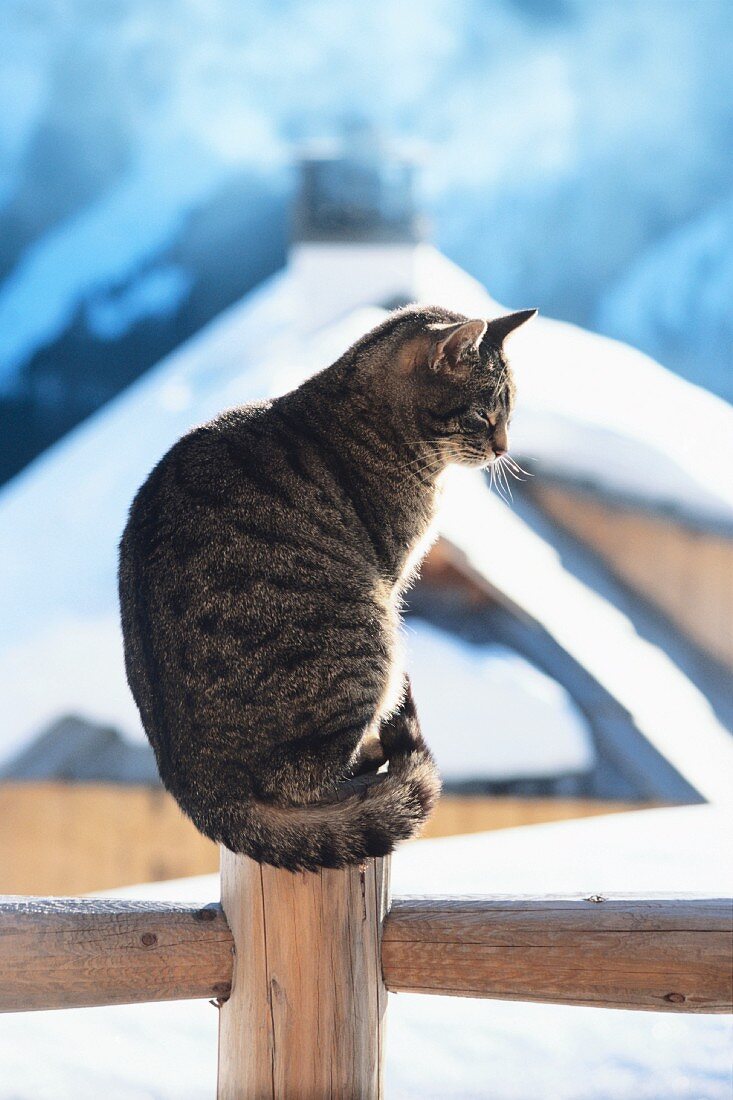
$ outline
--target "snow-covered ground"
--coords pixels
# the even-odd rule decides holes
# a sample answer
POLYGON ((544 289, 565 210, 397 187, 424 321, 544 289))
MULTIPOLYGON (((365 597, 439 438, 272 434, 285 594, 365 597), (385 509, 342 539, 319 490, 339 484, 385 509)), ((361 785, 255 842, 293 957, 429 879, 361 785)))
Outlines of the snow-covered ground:
MULTIPOLYGON (((387 1096, 392 1100, 528 1100, 541 1095, 557 1100, 730 1100, 732 1023, 728 1017, 673 1015, 404 995, 389 997, 386 1064, 387 1096)), ((730 820, 710 806, 619 815, 404 845, 393 858, 393 893, 525 893, 696 892, 718 897, 731 895, 730 820)), ((215 1094, 217 1011, 205 1001, 0 1016, 0 1100, 154 1100, 207 1100, 215 1094)), ((208 902, 219 897, 216 875, 170 883, 155 883, 116 892, 125 896, 208 902)))
MULTIPOLYGON (((125 684, 117 612, 116 577, 117 544, 133 494, 159 457, 186 429, 231 405, 286 390, 339 355, 349 344, 384 315, 370 304, 313 333, 304 328, 298 289, 287 269, 227 312, 42 457, 0 493, 0 584, 3 612, 0 622, 0 695, 3 699, 0 758, 9 756, 57 717, 69 712, 117 726, 130 736, 141 736, 138 717, 125 684)), ((673 501, 680 510, 701 509, 724 519, 733 516, 733 489, 727 477, 733 466, 733 410, 628 347, 542 317, 518 332, 509 346, 521 389, 515 436, 521 451, 627 493, 673 501), (684 454, 677 434, 670 435, 667 424, 680 403, 689 413, 684 454), (616 400, 620 383, 645 394, 646 415, 616 400), (718 454, 721 467, 716 473, 696 453, 695 442, 718 454)), ((450 478, 444 499, 453 542, 465 538, 481 556, 482 566, 518 594, 533 592, 537 599, 529 610, 541 623, 554 589, 579 606, 580 584, 551 587, 545 578, 565 576, 557 555, 535 552, 540 541, 473 477, 470 501, 450 478), (522 563, 535 558, 542 567, 532 575, 522 563)), ((438 302, 472 315, 492 316, 501 310, 481 286, 430 246, 421 246, 415 267, 415 299, 438 302)), ((694 705, 678 712, 680 727, 719 729, 714 716, 681 673, 667 662, 666 688, 694 705)), ((588 619, 585 640, 577 616, 565 615, 578 652, 593 644, 598 619, 588 619)), ((657 726, 662 722, 659 703, 636 676, 639 688, 634 706, 654 711, 657 726)), ((621 659, 631 668, 641 647, 627 622, 621 659)), ((540 768, 546 769, 550 739, 536 747, 540 768)), ((564 726, 569 745, 578 729, 575 718, 564 726)), ((558 748, 558 766, 567 762, 558 748)))

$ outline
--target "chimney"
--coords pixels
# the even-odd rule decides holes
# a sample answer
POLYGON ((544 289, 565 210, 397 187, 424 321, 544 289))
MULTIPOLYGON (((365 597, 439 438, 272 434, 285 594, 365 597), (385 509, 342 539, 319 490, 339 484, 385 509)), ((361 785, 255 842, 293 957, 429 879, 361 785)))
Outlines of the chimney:
POLYGON ((289 262, 294 276, 303 327, 310 329, 337 319, 356 308, 371 305, 395 306, 415 299, 415 261, 424 229, 414 207, 415 161, 379 139, 369 128, 352 129, 337 145, 312 149, 299 160, 299 186, 295 209, 289 262))

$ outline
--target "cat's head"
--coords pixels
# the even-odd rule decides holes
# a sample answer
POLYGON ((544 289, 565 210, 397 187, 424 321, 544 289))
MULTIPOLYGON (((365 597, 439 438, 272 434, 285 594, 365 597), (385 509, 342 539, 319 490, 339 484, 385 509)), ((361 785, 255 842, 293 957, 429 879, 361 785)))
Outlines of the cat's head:
POLYGON ((508 428, 514 405, 515 387, 511 370, 504 351, 504 342, 510 334, 536 314, 536 310, 525 310, 490 320, 464 317, 435 307, 414 311, 397 353, 398 374, 409 384, 401 393, 410 405, 411 420, 419 438, 436 447, 448 461, 470 466, 485 466, 509 450, 508 428))

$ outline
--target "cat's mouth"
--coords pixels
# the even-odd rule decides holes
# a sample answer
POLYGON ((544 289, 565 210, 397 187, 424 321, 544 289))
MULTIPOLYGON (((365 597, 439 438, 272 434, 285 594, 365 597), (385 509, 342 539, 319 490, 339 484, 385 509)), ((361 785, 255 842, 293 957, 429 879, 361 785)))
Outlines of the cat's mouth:
POLYGON ((488 453, 482 450, 481 451, 467 450, 463 449, 455 453, 451 456, 451 461, 468 468, 488 469, 500 461, 498 457, 493 451, 488 453))

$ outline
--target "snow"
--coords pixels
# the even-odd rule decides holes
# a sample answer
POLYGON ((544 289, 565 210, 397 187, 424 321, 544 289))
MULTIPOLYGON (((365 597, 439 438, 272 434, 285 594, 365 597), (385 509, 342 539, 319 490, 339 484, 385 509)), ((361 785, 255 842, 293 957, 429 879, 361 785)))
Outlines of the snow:
POLYGON ((724 401, 667 370, 653 360, 625 344, 556 321, 544 320, 518 331, 512 354, 521 388, 519 410, 513 435, 514 450, 532 457, 530 468, 549 472, 619 495, 639 506, 667 512, 705 524, 721 525, 733 531, 733 409, 724 401))
POLYGON ((248 299, 246 309, 224 315, 177 353, 55 446, 0 493, 0 573, 3 590, 3 616, 0 625, 0 692, 7 703, 0 743, 0 757, 6 757, 69 707, 82 716, 116 722, 125 733, 142 736, 136 712, 125 682, 116 593, 117 545, 134 492, 163 452, 194 423, 208 418, 227 406, 220 393, 251 366, 238 400, 266 395, 270 380, 254 368, 264 343, 272 347, 268 333, 281 324, 287 308, 282 277, 276 277, 248 299))
POLYGON ((410 299, 414 285, 416 261, 422 251, 411 244, 385 243, 381 244, 304 242, 296 245, 290 250, 289 265, 294 285, 298 290, 301 322, 309 326, 327 324, 352 312, 357 308, 377 303, 410 299))
POLYGON ((407 625, 407 664, 419 708, 422 729, 445 779, 457 781, 485 777, 497 780, 549 777, 590 771, 595 763, 591 737, 586 723, 565 689, 514 652, 500 646, 471 645, 412 618, 407 625))
MULTIPOLYGON (((497 1100, 521 1100, 540 1095, 566 1100, 729 1100, 731 1023, 727 1017, 674 1015, 405 995, 389 997, 386 1060, 386 1095, 397 1100, 475 1100, 489 1095, 497 1100)), ((524 893, 701 893, 717 897, 730 895, 729 818, 709 806, 618 815, 404 845, 393 857, 393 894, 524 893)), ((95 1100, 101 1093, 112 1100, 202 1100, 215 1094, 217 1011, 204 1001, 8 1015, 0 1020, 0 1100, 95 1100)), ((218 877, 206 877, 127 888, 116 895, 205 903, 218 898, 218 877)))
MULTIPOLYGON (((512 451, 529 459, 529 470, 559 475, 653 508, 669 510, 682 516, 733 528, 733 409, 725 401, 679 377, 629 345, 541 315, 512 335, 506 346, 517 380, 519 396, 511 433, 512 451)), ((495 317, 504 310, 481 285, 433 249, 424 251, 416 282, 418 300, 437 302, 473 316, 495 317)))

